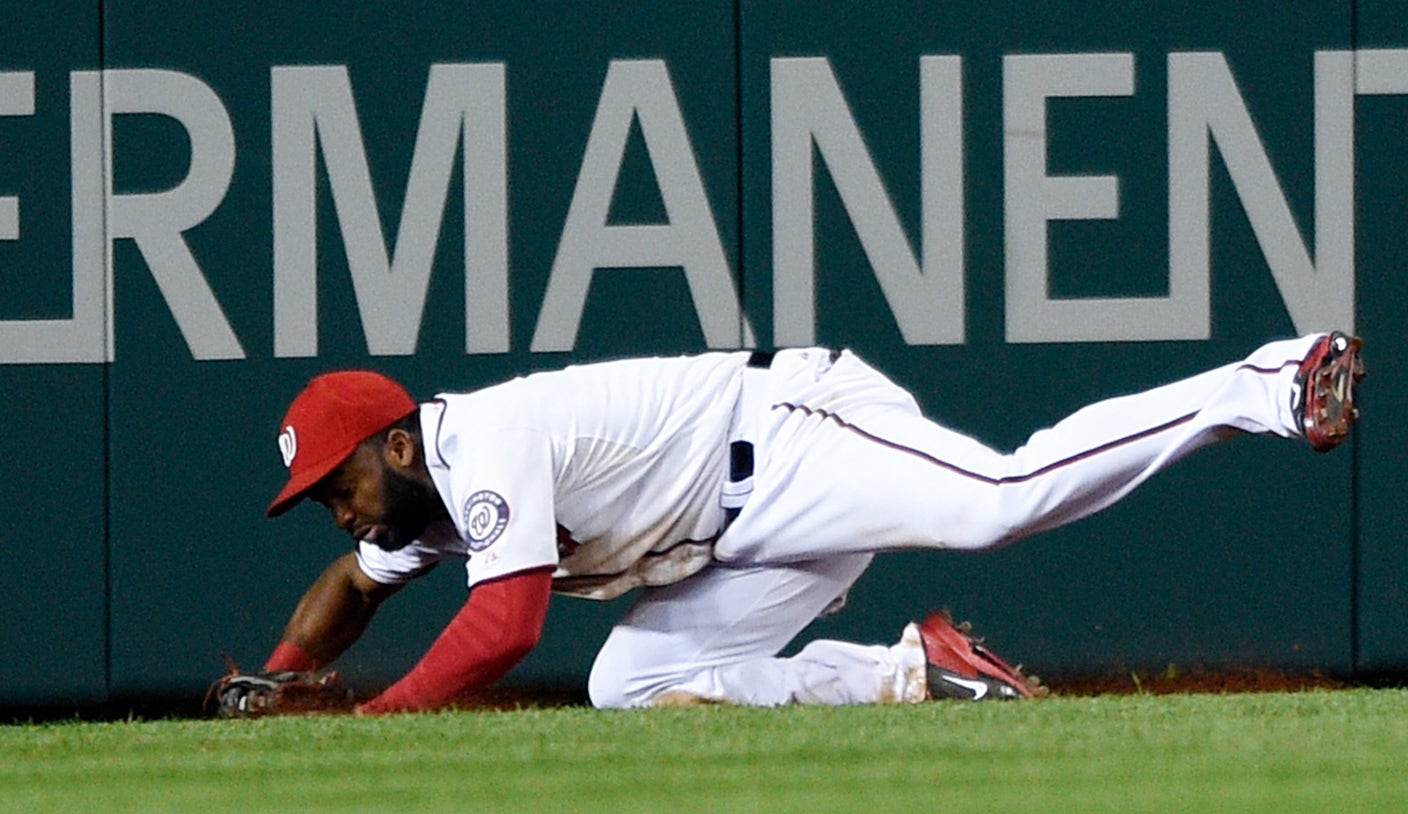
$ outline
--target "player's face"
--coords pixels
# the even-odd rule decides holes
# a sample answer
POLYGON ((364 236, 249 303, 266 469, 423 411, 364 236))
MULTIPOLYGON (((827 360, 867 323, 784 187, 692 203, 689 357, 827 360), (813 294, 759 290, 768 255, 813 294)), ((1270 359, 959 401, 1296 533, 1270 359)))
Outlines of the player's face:
POLYGON ((382 475, 382 513, 378 529, 374 528, 373 537, 365 539, 388 551, 396 550, 409 544, 419 538, 436 514, 443 511, 443 505, 434 487, 383 461, 381 465, 382 475))
POLYGON ((357 540, 368 542, 388 551, 400 549, 418 538, 429 523, 443 508, 433 485, 422 482, 411 473, 387 462, 373 444, 363 444, 346 461, 310 490, 309 496, 326 506, 339 526, 357 540))

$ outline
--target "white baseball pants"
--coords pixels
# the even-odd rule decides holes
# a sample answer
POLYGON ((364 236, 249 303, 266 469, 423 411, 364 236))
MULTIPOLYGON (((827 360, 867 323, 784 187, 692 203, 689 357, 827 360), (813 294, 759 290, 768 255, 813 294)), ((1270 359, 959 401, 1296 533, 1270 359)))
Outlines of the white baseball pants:
POLYGON ((909 394, 848 352, 833 364, 824 352, 781 351, 768 374, 767 414, 757 419, 755 492, 716 546, 716 564, 675 585, 647 589, 611 633, 598 656, 589 681, 590 698, 598 707, 625 707, 693 699, 750 705, 864 703, 912 698, 916 648, 818 640, 788 659, 776 657, 783 647, 857 580, 875 552, 907 548, 978 549, 1001 545, 1084 517, 1117 501, 1155 473, 1201 446, 1241 432, 1300 437, 1294 418, 1295 373, 1318 335, 1266 344, 1244 360, 1149 391, 1098 402, 1035 434, 1018 450, 1005 455, 922 417, 909 394))

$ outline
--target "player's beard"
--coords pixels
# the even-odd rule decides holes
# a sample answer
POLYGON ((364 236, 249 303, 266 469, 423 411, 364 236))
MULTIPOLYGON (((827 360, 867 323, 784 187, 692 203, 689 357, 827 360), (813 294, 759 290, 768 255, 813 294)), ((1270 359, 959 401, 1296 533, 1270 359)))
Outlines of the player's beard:
POLYGON ((401 549, 418 539, 432 520, 445 510, 434 485, 423 482, 382 462, 382 497, 384 509, 381 524, 385 529, 385 533, 377 536, 372 542, 384 551, 395 551, 401 549))

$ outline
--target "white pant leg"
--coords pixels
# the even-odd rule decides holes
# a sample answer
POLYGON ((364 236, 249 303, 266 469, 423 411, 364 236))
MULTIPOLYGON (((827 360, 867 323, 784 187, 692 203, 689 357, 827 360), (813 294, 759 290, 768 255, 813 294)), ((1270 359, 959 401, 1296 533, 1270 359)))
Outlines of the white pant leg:
POLYGON ((861 575, 872 557, 862 554, 775 567, 711 567, 677 584, 645 590, 637 603, 615 627, 597 657, 589 679, 589 696, 596 707, 641 707, 664 695, 743 705, 768 706, 796 703, 841 704, 896 700, 904 687, 905 657, 914 653, 882 645, 861 645, 830 641, 813 641, 794 657, 778 658, 776 654, 861 575))
POLYGON ((774 563, 854 552, 923 547, 974 549, 1003 544, 1084 517, 1118 500, 1155 473, 1199 447, 1241 431, 1298 437, 1293 415, 1293 380, 1300 362, 1319 336, 1266 344, 1244 360, 1160 388, 1095 403, 1033 436, 1020 449, 1005 455, 883 399, 880 408, 853 407, 843 415, 796 404, 782 409, 764 442, 754 492, 739 517, 719 542, 718 557, 740 563, 774 563))

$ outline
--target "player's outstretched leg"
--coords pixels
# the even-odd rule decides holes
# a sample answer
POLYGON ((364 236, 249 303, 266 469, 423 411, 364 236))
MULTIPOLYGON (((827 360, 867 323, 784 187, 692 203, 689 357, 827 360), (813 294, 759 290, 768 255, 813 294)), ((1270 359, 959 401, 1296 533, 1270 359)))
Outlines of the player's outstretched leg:
POLYGON ((1362 339, 1337 332, 1325 335, 1315 344, 1300 366, 1295 383, 1297 390, 1295 414, 1306 441, 1317 451, 1325 452, 1339 445, 1348 435, 1359 414, 1354 400, 1356 387, 1366 374, 1365 366, 1360 355, 1362 339))
MULTIPOLYGON (((1359 340, 1338 332, 1267 343, 1239 361, 1152 389, 1096 402, 1037 432, 1016 450, 1005 454, 905 409, 814 409, 810 404, 788 405, 763 447, 764 466, 746 512, 720 541, 716 554, 722 560, 748 563, 779 562, 835 554, 923 547, 976 550, 1004 544, 1078 520, 1115 503, 1155 474, 1199 448, 1244 432, 1304 440, 1321 451, 1343 442, 1356 416, 1356 385, 1363 373, 1359 340)), ((851 374, 863 363, 850 361, 851 374)))

